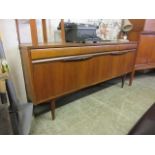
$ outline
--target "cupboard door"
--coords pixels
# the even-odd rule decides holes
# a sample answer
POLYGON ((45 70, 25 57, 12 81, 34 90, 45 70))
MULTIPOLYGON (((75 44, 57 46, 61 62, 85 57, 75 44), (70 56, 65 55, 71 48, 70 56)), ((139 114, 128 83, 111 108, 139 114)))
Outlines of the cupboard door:
POLYGON ((33 86, 34 84, 34 90, 36 99, 36 103, 38 103, 46 101, 51 98, 54 98, 55 95, 58 90, 57 90, 58 88, 61 89, 63 88, 63 66, 58 62, 56 63, 48 62, 46 63, 39 63, 33 64, 33 77, 34 81, 33 86))
POLYGON ((124 66, 124 71, 122 72, 127 73, 134 71, 133 70, 135 65, 136 51, 135 49, 134 51, 127 53, 125 57, 125 63, 124 64, 125 68, 124 66))
POLYGON ((107 79, 109 79, 109 77, 111 73, 111 64, 109 58, 111 57, 107 56, 102 56, 92 57, 88 55, 87 57, 80 56, 76 56, 76 58, 65 58, 61 60, 57 61, 51 61, 44 63, 34 63, 33 66, 33 70, 34 86, 37 103, 51 98, 55 98, 86 87, 91 85, 96 84, 107 79))
POLYGON ((155 35, 151 35, 150 37, 149 35, 149 42, 150 40, 148 47, 149 45, 149 52, 150 50, 149 54, 148 63, 152 63, 150 64, 155 63, 155 35))
POLYGON ((153 45, 152 50, 150 54, 150 56, 149 63, 153 64, 151 63, 155 64, 155 45, 154 47, 153 45))
POLYGON ((136 50, 135 50, 128 52, 124 53, 114 54, 111 55, 112 59, 111 58, 112 64, 112 71, 111 76, 114 77, 120 76, 127 73, 131 72, 133 68, 134 64, 135 57, 136 51, 136 50))
POLYGON ((43 62, 35 63, 33 63, 33 70, 34 86, 37 103, 40 103, 49 99, 51 99, 56 98, 61 96, 81 89, 101 82, 108 80, 121 75, 132 71, 134 59, 135 50, 130 52, 127 51, 123 52, 119 52, 105 53, 105 55, 81 55, 72 57, 64 57, 53 59, 48 59, 43 62))
POLYGON ((154 55, 153 50, 154 52, 155 37, 154 35, 147 35, 143 34, 145 35, 141 35, 140 39, 140 43, 139 44, 137 57, 136 64, 147 64, 151 61, 153 61, 150 59, 154 59, 154 55))

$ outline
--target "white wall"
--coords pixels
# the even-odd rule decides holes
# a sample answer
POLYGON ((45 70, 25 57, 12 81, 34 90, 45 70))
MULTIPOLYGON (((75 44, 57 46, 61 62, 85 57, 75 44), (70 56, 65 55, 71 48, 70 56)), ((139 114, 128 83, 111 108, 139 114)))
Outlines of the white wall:
POLYGON ((7 61, 8 61, 10 67, 11 79, 13 80, 15 87, 17 95, 20 100, 21 101, 25 102, 26 100, 26 95, 24 81, 23 75, 21 62, 19 49, 18 46, 17 36, 16 32, 15 21, 12 19, 1 19, 0 22, 0 34, 3 44, 7 61))

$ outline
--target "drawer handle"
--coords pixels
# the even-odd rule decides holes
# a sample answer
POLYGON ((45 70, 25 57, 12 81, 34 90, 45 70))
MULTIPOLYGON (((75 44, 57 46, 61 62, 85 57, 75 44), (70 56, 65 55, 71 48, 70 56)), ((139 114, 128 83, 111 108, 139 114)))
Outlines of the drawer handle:
POLYGON ((111 55, 116 56, 123 55, 129 52, 130 51, 125 51, 127 52, 123 52, 111 53, 111 55))
POLYGON ((63 62, 67 62, 78 61, 82 61, 87 60, 93 58, 93 56, 79 56, 81 57, 68 58, 62 60, 63 62))

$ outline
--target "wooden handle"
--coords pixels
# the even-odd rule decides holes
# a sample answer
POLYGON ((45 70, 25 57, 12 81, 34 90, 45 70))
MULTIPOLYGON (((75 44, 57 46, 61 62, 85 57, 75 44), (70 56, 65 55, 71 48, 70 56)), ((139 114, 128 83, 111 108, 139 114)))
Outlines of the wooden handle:
POLYGON ((92 54, 91 56, 81 56, 70 58, 63 59, 62 61, 65 62, 80 61, 82 61, 87 60, 93 58, 92 54))
POLYGON ((124 52, 111 53, 110 55, 115 56, 123 55, 129 52, 130 51, 124 51, 126 52, 122 51, 124 52))

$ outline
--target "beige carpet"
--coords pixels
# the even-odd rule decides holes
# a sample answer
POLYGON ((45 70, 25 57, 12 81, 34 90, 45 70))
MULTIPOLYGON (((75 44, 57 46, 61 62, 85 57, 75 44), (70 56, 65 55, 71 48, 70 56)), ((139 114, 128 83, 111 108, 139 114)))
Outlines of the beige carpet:
POLYGON ((132 87, 128 87, 128 80, 127 80, 124 88, 122 90, 120 82, 116 82, 113 85, 112 82, 106 82, 101 85, 99 85, 100 89, 91 94, 85 96, 65 105, 60 107, 56 109, 56 120, 54 121, 51 120, 51 113, 49 112, 41 115, 34 118, 32 125, 31 134, 34 135, 123 135, 128 133, 129 131, 137 121, 144 113, 155 101, 155 73, 151 73, 147 74, 137 75, 132 87))

